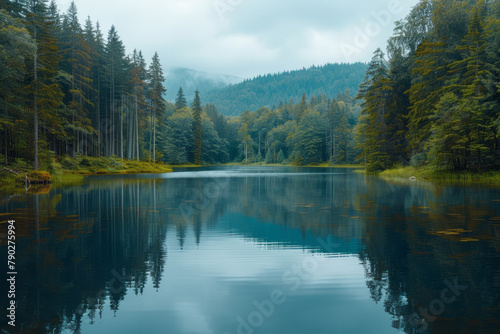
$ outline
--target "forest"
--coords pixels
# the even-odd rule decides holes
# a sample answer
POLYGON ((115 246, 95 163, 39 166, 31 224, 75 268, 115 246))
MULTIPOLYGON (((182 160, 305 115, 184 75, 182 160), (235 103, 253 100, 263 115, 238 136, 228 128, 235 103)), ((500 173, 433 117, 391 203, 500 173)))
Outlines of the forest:
POLYGON ((500 1, 466 1, 421 0, 405 19, 396 23, 393 36, 388 41, 386 58, 382 50, 376 50, 358 94, 358 98, 362 103, 362 110, 357 131, 357 145, 362 149, 361 157, 372 170, 384 170, 397 164, 419 166, 424 164, 453 171, 497 169, 500 165, 499 77, 500 73, 500 1))
POLYGON ((364 63, 354 63, 352 64, 328 64, 321 66, 313 66, 293 71, 286 71, 281 73, 262 75, 244 81, 240 83, 217 89, 208 92, 205 98, 208 102, 216 105, 222 114, 236 117, 246 110, 254 111, 263 106, 271 108, 276 107, 282 102, 287 102, 291 99, 298 102, 304 93, 309 97, 323 95, 333 98, 338 94, 349 90, 355 96, 368 65, 364 63))
POLYGON ((305 165, 325 163, 340 164, 363 163, 371 172, 406 165, 416 166, 427 165, 458 171, 496 169, 500 166, 499 136, 500 132, 498 75, 500 68, 500 1, 470 1, 421 0, 405 19, 397 22, 387 46, 387 55, 378 48, 369 64, 332 65, 291 72, 284 76, 267 75, 232 86, 217 98, 233 101, 228 110, 219 113, 217 104, 203 104, 203 99, 214 101, 214 96, 201 96, 197 91, 190 105, 181 87, 176 93, 175 104, 165 101, 165 78, 158 53, 148 63, 140 50, 127 55, 116 28, 112 25, 105 37, 98 23, 89 18, 81 26, 75 2, 62 15, 54 1, 40 0, 14 1, 0 0, 0 111, 1 161, 6 166, 51 170, 54 165, 76 157, 116 157, 129 160, 158 162, 167 164, 274 163, 305 165), (349 90, 361 69, 366 72, 358 91, 349 90), (321 88, 298 86, 303 77, 308 82, 318 81, 321 88), (286 100, 269 87, 274 85, 276 92, 290 93, 293 98, 286 100), (277 87, 277 79, 291 83, 277 87), (337 74, 329 76, 320 73, 327 70, 337 74), (260 92, 261 98, 246 99, 260 92), (247 95, 236 87, 247 87, 247 95))

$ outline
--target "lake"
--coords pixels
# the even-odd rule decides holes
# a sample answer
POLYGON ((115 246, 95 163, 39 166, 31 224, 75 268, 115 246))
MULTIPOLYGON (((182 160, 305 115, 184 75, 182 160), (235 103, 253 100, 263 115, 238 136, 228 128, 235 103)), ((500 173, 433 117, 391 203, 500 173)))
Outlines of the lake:
MULTIPOLYGON (((82 185, 54 188, 47 193, 10 196, 4 194, 0 205, 1 253, 7 259, 7 220, 15 220, 16 242, 16 327, 9 326, 6 320, 9 284, 3 279, 1 285, 2 330, 8 333, 176 333, 252 334, 303 333, 500 333, 500 189, 476 186, 440 185, 422 182, 390 181, 357 173, 351 169, 272 167, 215 167, 200 169, 177 169, 174 173, 158 175, 89 177, 82 185)), ((8 271, 5 259, 4 278, 8 271)))

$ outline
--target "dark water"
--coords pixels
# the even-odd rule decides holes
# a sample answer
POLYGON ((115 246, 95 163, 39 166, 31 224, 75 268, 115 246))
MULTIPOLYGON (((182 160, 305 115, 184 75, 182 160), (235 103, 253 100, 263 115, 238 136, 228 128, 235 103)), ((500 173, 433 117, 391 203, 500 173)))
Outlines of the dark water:
POLYGON ((6 333, 273 333, 500 333, 500 190, 484 187, 440 186, 416 182, 391 183, 374 177, 367 177, 346 169, 235 168, 178 171, 167 175, 93 177, 83 185, 49 190, 46 194, 5 197, 0 205, 2 270, 1 296, 2 328, 6 333), (9 219, 16 220, 16 328, 7 324, 7 228, 9 219))

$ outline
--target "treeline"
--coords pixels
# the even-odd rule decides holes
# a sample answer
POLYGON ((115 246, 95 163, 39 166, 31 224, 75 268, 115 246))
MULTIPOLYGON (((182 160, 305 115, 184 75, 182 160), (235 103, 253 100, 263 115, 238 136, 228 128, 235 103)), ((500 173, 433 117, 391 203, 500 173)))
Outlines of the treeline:
POLYGON ((494 0, 471 1, 421 0, 404 20, 397 22, 393 37, 388 40, 388 57, 379 49, 375 52, 358 95, 363 102, 357 137, 358 146, 363 150, 360 156, 372 170, 386 169, 397 164, 410 164, 414 166, 425 164, 457 171, 493 169, 500 167, 499 77, 500 73, 500 1, 494 0))
POLYGON ((360 111, 359 105, 348 92, 339 95, 332 100, 323 95, 308 100, 304 93, 299 103, 280 103, 279 107, 271 109, 263 107, 253 112, 247 111, 236 117, 228 117, 218 113, 217 108, 212 104, 205 105, 200 116, 195 112, 196 98, 192 108, 187 107, 186 99, 181 88, 177 94, 175 105, 166 104, 165 122, 159 128, 160 137, 159 142, 160 151, 164 153, 164 161, 171 164, 183 164, 197 161, 196 156, 197 149, 201 151, 200 162, 209 164, 231 162, 255 163, 262 162, 270 164, 279 163, 305 165, 325 162, 340 163, 353 163, 359 153, 354 140, 354 131, 360 111), (200 135, 199 127, 196 131, 194 126, 201 123, 201 141, 195 137, 200 135), (200 118, 202 122, 196 122, 196 117, 200 118))
POLYGON ((5 165, 15 161, 19 166, 32 165, 37 169, 40 161, 45 167, 53 161, 55 156, 74 156, 78 154, 97 157, 114 155, 122 158, 156 160, 157 131, 165 113, 163 75, 159 57, 155 52, 148 66, 141 51, 134 50, 132 54, 126 55, 124 45, 113 25, 104 37, 99 25, 88 18, 83 26, 78 21, 76 4, 72 2, 68 10, 62 16, 53 0, 50 4, 45 0, 34 0, 18 1, 0 0, 0 113, 1 157, 5 165))
POLYGON ((254 112, 246 111, 238 117, 230 121, 235 123, 238 130, 237 140, 240 156, 235 160, 244 162, 289 163, 300 165, 316 164, 327 162, 340 164, 354 162, 357 154, 356 145, 354 141, 353 130, 356 125, 359 114, 359 107, 349 92, 338 94, 336 99, 329 99, 323 94, 308 101, 304 93, 298 104, 291 102, 287 104, 281 103, 278 109, 261 108, 254 112))
POLYGON ((287 102, 291 99, 298 102, 304 92, 308 97, 324 95, 330 98, 334 98, 339 94, 348 90, 355 95, 366 71, 367 65, 363 63, 356 63, 352 64, 329 64, 322 66, 315 66, 294 71, 288 71, 276 74, 269 74, 246 80, 241 83, 215 90, 206 95, 206 101, 215 105, 222 114, 234 116, 239 115, 246 110, 254 111, 261 107, 266 106, 270 108, 276 107, 282 102, 287 102))

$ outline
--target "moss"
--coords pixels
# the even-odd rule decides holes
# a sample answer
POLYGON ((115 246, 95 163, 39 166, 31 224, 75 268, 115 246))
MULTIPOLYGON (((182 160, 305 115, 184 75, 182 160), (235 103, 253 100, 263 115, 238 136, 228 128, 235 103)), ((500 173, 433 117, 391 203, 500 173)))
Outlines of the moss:
POLYGON ((39 171, 32 171, 34 172, 27 173, 28 178, 31 184, 48 184, 52 183, 51 175, 47 172, 39 171))

